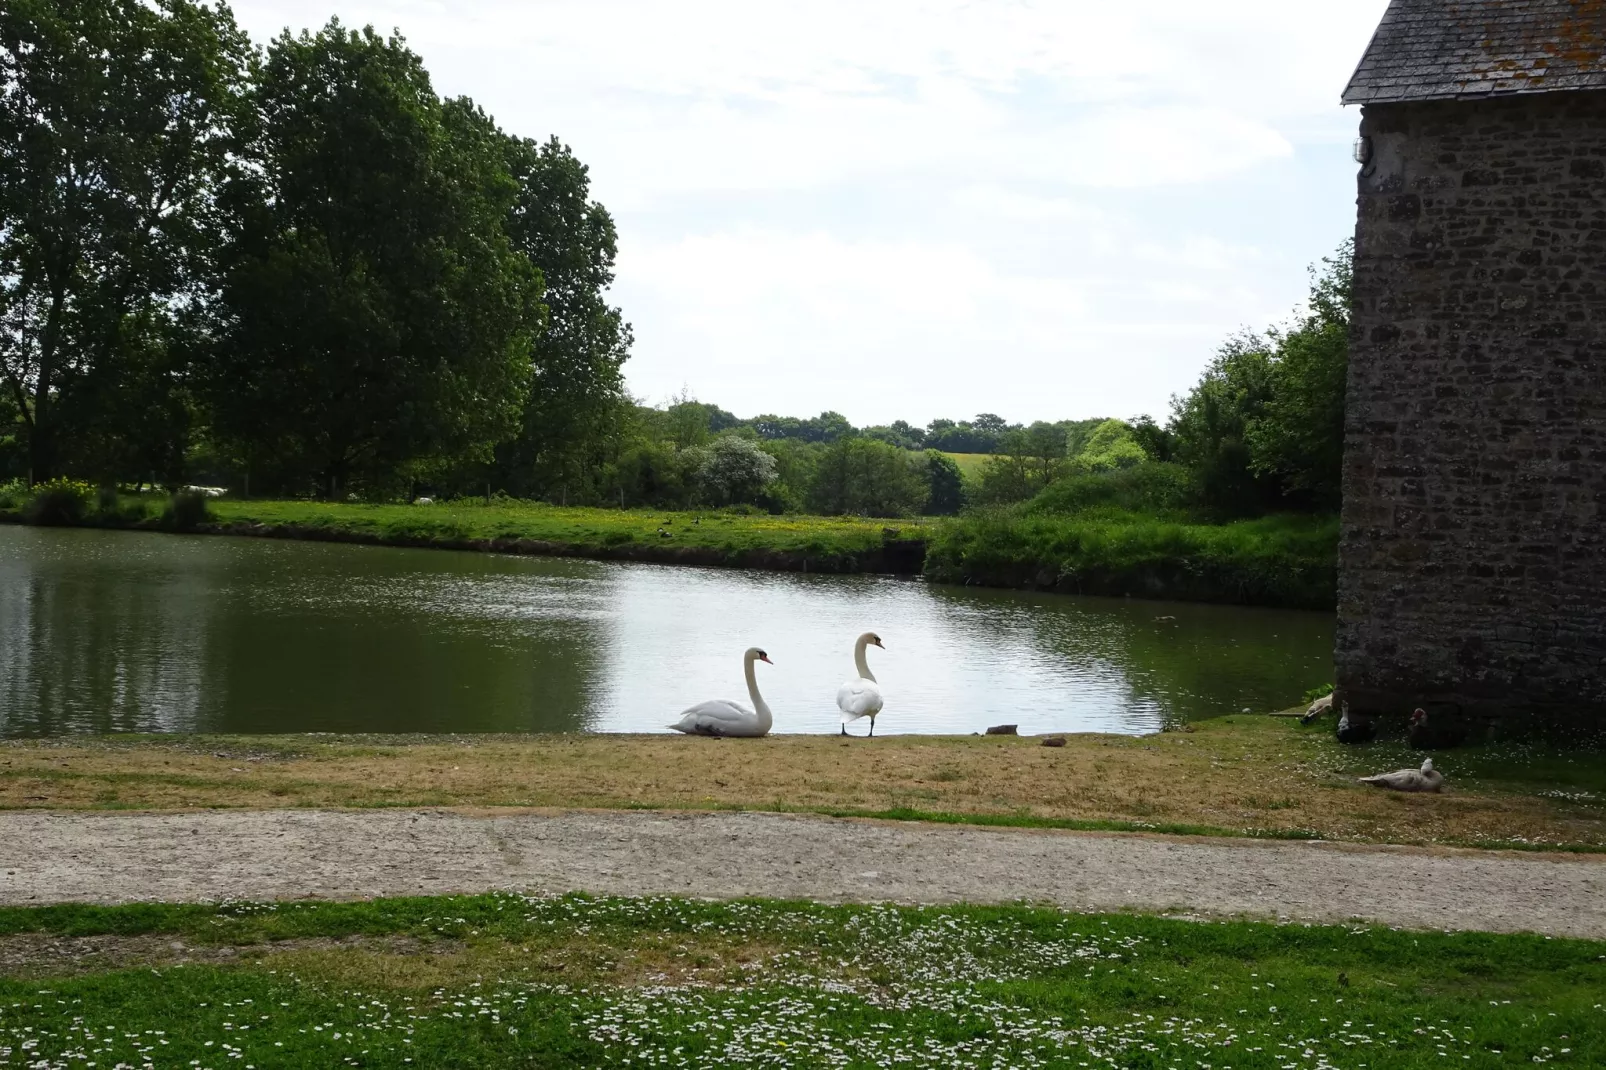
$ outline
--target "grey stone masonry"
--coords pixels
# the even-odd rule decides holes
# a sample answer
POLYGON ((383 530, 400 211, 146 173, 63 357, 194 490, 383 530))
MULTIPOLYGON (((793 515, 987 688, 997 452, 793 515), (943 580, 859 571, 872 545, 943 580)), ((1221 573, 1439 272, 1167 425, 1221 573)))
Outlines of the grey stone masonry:
POLYGON ((1476 721, 1517 728, 1537 722, 1606 727, 1606 90, 1577 90, 1468 100, 1373 104, 1363 109, 1362 130, 1372 153, 1360 176, 1339 573, 1337 688, 1356 712, 1406 715, 1416 705, 1442 703, 1476 721))

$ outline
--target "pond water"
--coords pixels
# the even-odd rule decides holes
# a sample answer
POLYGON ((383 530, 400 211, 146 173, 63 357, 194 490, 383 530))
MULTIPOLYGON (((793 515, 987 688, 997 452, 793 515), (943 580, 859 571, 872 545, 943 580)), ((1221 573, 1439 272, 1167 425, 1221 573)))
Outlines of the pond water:
POLYGON ((1330 614, 1036 594, 931 585, 908 579, 800 575, 233 538, 43 529, 0 526, 0 737, 110 732, 318 732, 661 731, 685 707, 711 697, 747 700, 739 658, 750 644, 765 648, 776 665, 756 667, 779 733, 836 733, 835 691, 852 671, 851 644, 860 631, 876 630, 887 646, 868 655, 887 697, 876 733, 967 733, 1014 722, 1022 731, 1140 731, 1228 712, 1284 708, 1330 675, 1334 623, 1330 614))

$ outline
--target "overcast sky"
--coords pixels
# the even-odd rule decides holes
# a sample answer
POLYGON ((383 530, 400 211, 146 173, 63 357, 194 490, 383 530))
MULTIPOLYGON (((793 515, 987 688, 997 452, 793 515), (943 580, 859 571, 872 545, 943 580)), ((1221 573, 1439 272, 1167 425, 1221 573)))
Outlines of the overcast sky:
POLYGON ((1171 394, 1188 388, 1225 335, 1285 319, 1306 293, 1306 265, 1331 251, 1353 228, 1355 111, 1336 103, 1387 0, 1041 0, 811 0, 794 4, 748 0, 242 0, 233 8, 260 43, 284 28, 318 27, 333 13, 349 24, 400 30, 425 61, 440 93, 472 96, 513 134, 562 137, 591 168, 594 196, 613 212, 621 237, 615 300, 635 328, 635 353, 625 368, 632 392, 655 404, 684 387, 739 414, 809 415, 835 408, 858 425, 995 412, 1017 421, 1165 412, 1171 394))

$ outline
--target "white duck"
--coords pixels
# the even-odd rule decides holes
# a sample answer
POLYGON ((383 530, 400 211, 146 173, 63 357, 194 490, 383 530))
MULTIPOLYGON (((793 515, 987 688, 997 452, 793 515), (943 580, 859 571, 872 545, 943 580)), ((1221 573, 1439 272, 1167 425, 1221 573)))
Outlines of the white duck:
POLYGON ((837 703, 841 712, 842 734, 846 735, 846 723, 864 717, 871 719, 868 735, 873 735, 875 717, 883 708, 883 695, 867 664, 865 650, 869 644, 885 649, 877 634, 867 632, 857 638, 854 649, 855 665, 858 671, 858 678, 847 681, 838 690, 837 703))
POLYGON ((1424 761, 1420 769, 1403 769, 1388 773, 1360 778, 1361 782, 1378 787, 1405 792, 1439 792, 1443 784, 1443 775, 1434 769, 1431 758, 1424 761))
POLYGON ((667 727, 686 734, 726 737, 763 737, 770 731, 773 723, 772 713, 760 694, 756 683, 754 663, 759 660, 773 664, 762 649, 754 647, 744 651, 744 671, 749 692, 753 705, 752 710, 731 700, 710 700, 691 707, 684 712, 680 721, 667 727))

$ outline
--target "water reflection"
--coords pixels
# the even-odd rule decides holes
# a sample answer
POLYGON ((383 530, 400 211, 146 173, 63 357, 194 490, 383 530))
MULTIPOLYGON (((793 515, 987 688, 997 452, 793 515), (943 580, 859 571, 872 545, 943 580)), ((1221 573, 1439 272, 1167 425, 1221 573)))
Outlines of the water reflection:
POLYGON ((1134 732, 1231 710, 1286 705, 1329 675, 1333 623, 1328 615, 935 587, 905 580, 748 573, 255 540, 0 528, 0 736, 29 736, 88 731, 659 731, 687 704, 718 696, 746 700, 738 659, 745 646, 764 645, 777 664, 758 668, 779 732, 835 732, 835 687, 852 673, 850 643, 860 631, 876 629, 889 647, 870 656, 889 699, 878 732, 971 732, 999 722, 1019 723, 1022 732, 1097 730, 1134 732))

